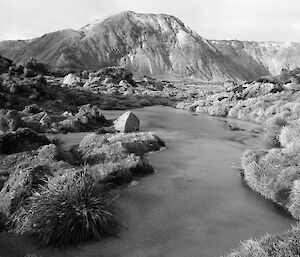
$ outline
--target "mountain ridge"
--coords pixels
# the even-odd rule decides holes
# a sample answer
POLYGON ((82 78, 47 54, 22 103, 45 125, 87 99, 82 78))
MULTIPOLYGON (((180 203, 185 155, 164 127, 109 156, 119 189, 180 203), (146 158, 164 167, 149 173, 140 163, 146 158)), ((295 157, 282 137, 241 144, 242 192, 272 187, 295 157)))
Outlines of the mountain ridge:
POLYGON ((23 62, 31 57, 59 68, 67 67, 73 69, 90 69, 95 70, 114 65, 124 67, 137 74, 164 78, 192 78, 204 80, 249 80, 268 75, 274 75, 280 72, 282 68, 296 68, 300 57, 300 43, 240 41, 236 40, 207 40, 196 33, 175 16, 164 14, 141 14, 128 11, 108 17, 102 20, 97 20, 77 30, 69 29, 52 32, 31 40, 7 41, 0 41, 0 54, 17 62, 23 62))

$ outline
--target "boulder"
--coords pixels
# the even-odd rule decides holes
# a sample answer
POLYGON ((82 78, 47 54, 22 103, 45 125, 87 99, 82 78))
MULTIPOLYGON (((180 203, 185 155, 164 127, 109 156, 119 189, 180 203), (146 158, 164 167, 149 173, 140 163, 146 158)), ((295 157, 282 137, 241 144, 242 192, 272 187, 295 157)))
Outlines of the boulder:
POLYGON ((114 121, 114 126, 117 131, 124 132, 126 133, 129 132, 139 131, 140 127, 140 123, 139 120, 136 115, 134 115, 131 111, 127 111, 119 117, 114 121))
POLYGON ((131 154, 142 156, 146 153, 152 151, 156 151, 165 146, 164 142, 160 138, 154 134, 150 132, 139 132, 135 133, 131 133, 127 134, 122 133, 114 134, 90 134, 83 138, 79 146, 79 151, 83 157, 86 162, 90 164, 110 162, 118 162, 123 159, 127 156, 131 154))
POLYGON ((82 83, 80 77, 79 77, 76 75, 72 73, 68 74, 68 75, 64 77, 63 84, 69 86, 73 87, 76 86, 80 86, 82 83))
POLYGON ((133 87, 132 86, 129 82, 125 80, 121 80, 119 83, 119 86, 127 88, 133 87))
POLYGON ((47 113, 45 112, 40 112, 35 114, 22 117, 21 119, 23 123, 23 127, 27 127, 38 132, 43 132, 43 127, 45 128, 49 128, 49 124, 51 124, 51 120, 47 113))
POLYGON ((33 167, 23 167, 20 164, 15 171, 10 175, 9 179, 5 182, 4 186, 0 192, 0 211, 8 215, 14 213, 23 202, 27 198, 32 194, 32 190, 38 189, 39 185, 43 184, 46 179, 47 175, 50 175, 47 166, 40 165, 33 167))
POLYGON ((74 121, 83 125, 84 125, 89 128, 95 128, 100 127, 105 124, 107 120, 106 119, 99 108, 90 104, 87 104, 80 107, 78 113, 77 112, 74 118, 74 121))
POLYGON ((25 106, 25 107, 22 112, 23 113, 27 115, 34 114, 36 114, 42 112, 42 109, 36 104, 30 104, 32 105, 25 106))
POLYGON ((40 121, 41 128, 42 130, 46 130, 50 128, 51 128, 52 121, 49 115, 47 114, 46 114, 40 119, 39 123, 40 121))
POLYGON ((16 110, 11 110, 1 109, 0 112, 0 133, 3 132, 8 132, 17 130, 21 125, 21 118, 19 114, 16 110))

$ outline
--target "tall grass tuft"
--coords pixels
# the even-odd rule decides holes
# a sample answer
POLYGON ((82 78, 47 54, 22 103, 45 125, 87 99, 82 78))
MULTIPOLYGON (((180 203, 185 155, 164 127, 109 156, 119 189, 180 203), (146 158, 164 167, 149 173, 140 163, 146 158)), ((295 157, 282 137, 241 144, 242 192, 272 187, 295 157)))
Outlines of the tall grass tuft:
POLYGON ((117 223, 112 211, 111 201, 101 188, 97 187, 93 178, 85 171, 78 174, 65 175, 68 176, 64 183, 53 183, 43 187, 30 198, 30 202, 27 210, 19 212, 14 218, 15 221, 22 220, 16 228, 17 231, 23 233, 28 232, 37 234, 40 245, 45 246, 49 245, 56 246, 62 246, 68 244, 77 244, 83 241, 94 239, 99 240, 103 235, 112 234, 115 230, 117 223))

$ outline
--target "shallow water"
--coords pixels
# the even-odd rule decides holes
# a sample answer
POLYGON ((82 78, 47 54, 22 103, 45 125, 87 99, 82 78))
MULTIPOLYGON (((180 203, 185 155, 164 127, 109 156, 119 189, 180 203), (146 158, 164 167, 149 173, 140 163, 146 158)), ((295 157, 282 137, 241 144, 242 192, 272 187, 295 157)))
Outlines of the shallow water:
MULTIPOLYGON (((21 239, 15 236, 0 235, 0 257, 21 256, 25 253, 38 252, 44 256, 75 257, 97 257, 101 256, 110 257, 183 257, 209 257, 227 253, 241 241, 268 233, 282 232, 295 222, 287 214, 270 202, 265 200, 242 183, 238 169, 242 152, 246 149, 263 147, 259 136, 245 131, 229 131, 228 123, 223 120, 204 115, 200 116, 195 116, 187 112, 167 107, 156 106, 133 111, 141 119, 141 129, 155 131, 166 143, 167 149, 149 154, 149 160, 157 171, 155 174, 142 178, 139 182, 121 191, 120 197, 115 201, 123 227, 117 238, 106 238, 101 241, 85 243, 75 248, 68 248, 64 250, 39 249, 28 239, 21 239)), ((245 122, 235 121, 228 121, 233 125, 247 130, 258 125, 245 122)), ((69 135, 65 137, 66 142, 72 144, 84 135, 80 135, 69 135)), ((104 111, 105 117, 115 117, 123 111, 104 111)))

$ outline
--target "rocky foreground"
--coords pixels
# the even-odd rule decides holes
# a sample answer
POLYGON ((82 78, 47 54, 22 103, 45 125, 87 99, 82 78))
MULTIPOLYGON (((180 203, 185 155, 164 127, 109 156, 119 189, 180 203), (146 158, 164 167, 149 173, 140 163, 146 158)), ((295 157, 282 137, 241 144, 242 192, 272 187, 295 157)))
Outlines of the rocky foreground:
POLYGON ((43 65, 32 60, 22 65, 15 65, 10 61, 0 57, 2 71, 0 89, 0 157, 0 231, 30 235, 34 235, 40 245, 44 246, 48 245, 61 246, 68 244, 76 244, 82 241, 98 239, 104 235, 115 233, 118 227, 113 208, 113 200, 119 187, 131 183, 133 179, 154 172, 153 168, 148 164, 145 154, 151 151, 156 151, 164 146, 164 142, 152 132, 140 132, 139 120, 130 110, 114 120, 109 120, 101 113, 101 109, 127 109, 156 104, 168 104, 169 99, 162 92, 169 84, 152 82, 137 85, 132 79, 132 74, 121 68, 112 67, 95 73, 79 74, 70 74, 66 77, 50 74, 43 65), (64 146, 62 133, 72 133, 75 132, 89 132, 78 145, 68 148, 64 146), (151 91, 159 91, 156 95, 151 95, 151 91))

